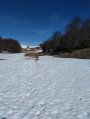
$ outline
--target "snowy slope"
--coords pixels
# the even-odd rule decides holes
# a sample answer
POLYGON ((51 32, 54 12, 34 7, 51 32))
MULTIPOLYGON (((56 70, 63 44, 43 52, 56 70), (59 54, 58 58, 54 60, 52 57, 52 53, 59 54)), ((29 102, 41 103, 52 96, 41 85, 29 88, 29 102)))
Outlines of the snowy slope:
POLYGON ((21 48, 25 48, 23 49, 27 48, 27 45, 25 45, 21 44, 21 48))
POLYGON ((38 46, 32 46, 21 44, 21 48, 26 49, 27 47, 28 46, 30 47, 28 48, 33 48, 38 46))
POLYGON ((41 56, 37 62, 33 59, 25 57, 24 58, 24 54, 0 54, 0 59, 8 59, 6 60, 1 60, 0 63, 0 119, 2 118, 11 119, 90 119, 90 60, 70 59, 62 59, 49 56, 41 56))

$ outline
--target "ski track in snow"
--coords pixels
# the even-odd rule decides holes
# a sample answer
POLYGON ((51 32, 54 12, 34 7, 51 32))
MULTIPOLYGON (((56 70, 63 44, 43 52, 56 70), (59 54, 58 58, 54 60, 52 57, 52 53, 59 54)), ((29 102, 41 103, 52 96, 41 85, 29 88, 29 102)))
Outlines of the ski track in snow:
POLYGON ((33 59, 25 57, 23 53, 19 54, 0 54, 0 58, 4 59, 8 59, 6 60, 1 60, 0 63, 0 119, 53 119, 90 119, 90 60, 74 59, 66 59, 53 57, 49 56, 45 56, 39 57, 39 59, 37 62, 33 59))

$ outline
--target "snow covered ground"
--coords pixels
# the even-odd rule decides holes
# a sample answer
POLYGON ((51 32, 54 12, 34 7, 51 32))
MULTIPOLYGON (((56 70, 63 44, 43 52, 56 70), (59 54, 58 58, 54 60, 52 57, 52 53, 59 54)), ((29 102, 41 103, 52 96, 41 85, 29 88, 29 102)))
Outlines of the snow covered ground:
POLYGON ((0 59, 8 59, 6 60, 0 60, 0 119, 90 119, 90 60, 74 59, 67 59, 59 58, 48 56, 44 56, 40 57, 38 61, 35 61, 35 60, 31 58, 25 57, 23 53, 19 54, 0 54, 0 59))
POLYGON ((38 47, 36 46, 32 46, 21 44, 21 48, 26 49, 27 47, 32 48, 38 47))

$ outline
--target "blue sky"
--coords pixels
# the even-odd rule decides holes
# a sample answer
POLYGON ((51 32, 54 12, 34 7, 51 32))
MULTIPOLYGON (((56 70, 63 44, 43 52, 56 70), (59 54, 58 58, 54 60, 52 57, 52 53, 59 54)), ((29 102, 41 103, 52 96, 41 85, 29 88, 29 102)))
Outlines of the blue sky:
POLYGON ((79 16, 82 18, 88 18, 90 15, 90 0, 0 0, 0 35, 4 38, 10 38, 17 39, 20 43, 24 44, 33 45, 38 45, 50 37, 54 31, 59 31, 64 32, 65 28, 65 25, 75 16, 79 16))

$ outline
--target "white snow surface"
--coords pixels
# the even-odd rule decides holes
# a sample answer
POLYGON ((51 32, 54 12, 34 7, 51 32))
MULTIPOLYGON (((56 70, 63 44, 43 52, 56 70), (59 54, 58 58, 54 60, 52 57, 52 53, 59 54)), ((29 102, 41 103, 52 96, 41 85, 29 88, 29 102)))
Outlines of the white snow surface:
POLYGON ((25 48, 23 49, 27 48, 28 45, 21 44, 21 48, 25 48))
POLYGON ((21 44, 21 48, 26 49, 27 47, 28 46, 30 47, 28 48, 34 48, 38 46, 31 46, 27 45, 21 44))
POLYGON ((0 60, 0 119, 90 119, 90 60, 74 59, 66 59, 53 57, 49 56, 45 56, 39 57, 39 60, 35 61, 34 59, 27 57, 25 57, 23 53, 19 54, 0 54, 0 59, 8 59, 6 60, 0 60))
POLYGON ((41 52, 42 54, 43 50, 37 50, 34 52, 39 53, 41 52))

